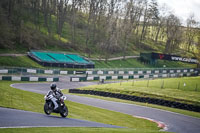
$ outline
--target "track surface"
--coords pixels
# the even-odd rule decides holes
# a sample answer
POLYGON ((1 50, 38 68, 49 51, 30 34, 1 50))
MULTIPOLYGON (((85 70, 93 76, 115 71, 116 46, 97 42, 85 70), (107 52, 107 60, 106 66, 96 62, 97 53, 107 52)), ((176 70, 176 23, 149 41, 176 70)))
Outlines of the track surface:
MULTIPOLYGON (((164 123, 168 126, 167 131, 181 133, 199 133, 200 131, 200 119, 179 114, 166 111, 157 109, 130 104, 115 102, 114 102, 103 100, 92 98, 78 96, 72 95, 67 95, 69 101, 70 100, 71 101, 89 105, 102 108, 119 112, 136 116, 144 117, 156 120, 164 123)), ((21 89, 38 93, 42 94, 46 94, 49 89, 49 87, 50 83, 33 83, 31 84, 17 84, 11 85, 15 88, 21 89)), ((98 84, 94 82, 60 82, 56 84, 58 85, 58 87, 62 89, 76 88, 81 86, 85 86, 94 84, 98 84)))
POLYGON ((48 116, 44 114, 37 113, 26 111, 17 110, 13 109, 1 108, 0 106, 0 114, 4 114, 2 115, 0 115, 0 128, 5 127, 53 127, 51 126, 56 127, 98 127, 119 128, 118 126, 114 126, 105 124, 87 121, 74 119, 69 118, 65 118, 54 116, 48 116))

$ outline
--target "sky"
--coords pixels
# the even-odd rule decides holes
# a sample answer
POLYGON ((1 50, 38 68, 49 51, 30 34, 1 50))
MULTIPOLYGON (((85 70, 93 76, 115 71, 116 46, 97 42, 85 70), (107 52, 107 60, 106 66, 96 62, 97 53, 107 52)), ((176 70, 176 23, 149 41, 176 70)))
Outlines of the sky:
POLYGON ((173 12, 173 13, 181 19, 183 24, 185 24, 187 19, 190 15, 191 14, 193 13, 194 15, 195 21, 196 19, 199 23, 200 21, 200 0, 157 0, 160 6, 161 5, 165 3, 173 12))

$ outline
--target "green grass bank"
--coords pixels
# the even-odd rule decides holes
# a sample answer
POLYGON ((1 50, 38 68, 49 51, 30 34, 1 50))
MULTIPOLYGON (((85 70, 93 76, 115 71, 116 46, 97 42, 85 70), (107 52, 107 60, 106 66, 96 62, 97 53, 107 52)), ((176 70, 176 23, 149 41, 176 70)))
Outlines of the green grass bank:
MULTIPOLYGON (((180 62, 166 61, 158 60, 157 64, 156 65, 144 64, 139 61, 136 59, 125 59, 127 60, 122 60, 106 61, 108 62, 102 61, 94 61, 95 63, 95 68, 113 68, 111 69, 120 68, 161 68, 165 65, 168 68, 178 67, 187 68, 195 68, 196 66, 196 64, 189 64, 180 62)), ((30 57, 24 56, 18 56, 14 57, 10 56, 0 56, 0 66, 18 67, 38 68, 44 68, 44 67, 29 58, 30 57)), ((57 69, 59 69, 58 67, 57 69)))

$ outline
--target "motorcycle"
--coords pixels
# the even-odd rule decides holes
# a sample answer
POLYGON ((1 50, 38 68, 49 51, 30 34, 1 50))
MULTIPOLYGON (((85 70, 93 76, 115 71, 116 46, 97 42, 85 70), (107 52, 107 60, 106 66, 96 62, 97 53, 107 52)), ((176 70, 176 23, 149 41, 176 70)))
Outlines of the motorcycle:
POLYGON ((58 108, 54 110, 54 105, 52 101, 51 100, 53 97, 53 95, 48 95, 50 96, 45 96, 44 99, 45 99, 44 110, 45 114, 50 115, 52 112, 57 113, 61 113, 59 114, 63 117, 67 117, 68 113, 68 109, 64 102, 65 99, 66 101, 66 96, 64 96, 60 97, 57 101, 58 105, 58 108))

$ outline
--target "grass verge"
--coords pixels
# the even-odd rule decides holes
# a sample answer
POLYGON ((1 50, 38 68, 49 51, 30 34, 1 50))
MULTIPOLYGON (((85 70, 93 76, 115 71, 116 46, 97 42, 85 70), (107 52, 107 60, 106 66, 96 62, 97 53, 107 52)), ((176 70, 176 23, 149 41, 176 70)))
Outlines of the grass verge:
POLYGON ((95 90, 108 92, 125 94, 138 96, 145 97, 157 98, 162 99, 184 103, 196 105, 200 105, 200 77, 185 77, 183 78, 177 78, 159 79, 151 80, 133 81, 109 84, 95 85, 83 87, 81 89, 91 90, 95 90))
POLYGON ((64 133, 156 133, 156 131, 141 129, 142 130, 137 130, 129 128, 122 129, 106 128, 72 128, 64 127, 62 128, 21 128, 5 129, 0 129, 0 132, 9 133, 38 133, 42 132, 43 133, 53 133, 57 132, 64 133))
MULTIPOLYGON (((159 132, 159 129, 156 124, 149 121, 137 118, 135 118, 130 115, 120 113, 99 108, 81 104, 73 102, 67 101, 66 102, 66 103, 69 109, 69 118, 83 119, 86 120, 109 124, 131 128, 129 129, 118 129, 116 130, 119 132, 123 132, 127 130, 127 132, 132 132, 132 131, 144 133, 142 132, 159 132)), ((44 105, 43 95, 26 91, 20 90, 10 87, 10 84, 16 83, 20 83, 18 82, 4 81, 0 81, 0 90, 1 88, 0 95, 1 97, 0 102, 0 106, 2 107, 6 107, 19 109, 24 110, 36 112, 43 113, 43 103, 44 105)), ((67 130, 64 132, 82 132, 83 129, 84 131, 83 132, 95 132, 95 130, 100 130, 97 132, 113 132, 117 129, 112 129, 101 128, 103 129, 93 128, 55 128, 51 131, 61 131, 65 129, 67 130), (94 131, 91 129, 95 129, 94 131)), ((31 132, 39 132, 45 130, 44 132, 46 132, 52 129, 52 128, 32 128, 28 129, 0 129, 0 132, 26 132, 24 131, 31 132)))

